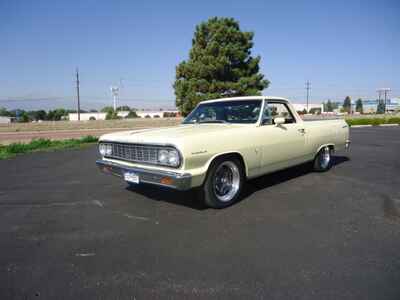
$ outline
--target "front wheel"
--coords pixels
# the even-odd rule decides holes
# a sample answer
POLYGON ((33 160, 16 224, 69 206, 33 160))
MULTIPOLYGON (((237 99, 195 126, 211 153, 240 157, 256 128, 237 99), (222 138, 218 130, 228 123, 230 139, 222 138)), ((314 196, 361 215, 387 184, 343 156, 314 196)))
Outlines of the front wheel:
POLYGON ((241 192, 244 180, 244 173, 242 164, 237 158, 223 158, 215 161, 211 165, 205 182, 200 192, 204 199, 205 204, 210 207, 217 208, 223 208, 232 204, 238 200, 241 192))
POLYGON ((330 147, 326 146, 321 149, 316 156, 314 160, 314 170, 319 172, 323 172, 329 170, 332 166, 332 150, 330 147))

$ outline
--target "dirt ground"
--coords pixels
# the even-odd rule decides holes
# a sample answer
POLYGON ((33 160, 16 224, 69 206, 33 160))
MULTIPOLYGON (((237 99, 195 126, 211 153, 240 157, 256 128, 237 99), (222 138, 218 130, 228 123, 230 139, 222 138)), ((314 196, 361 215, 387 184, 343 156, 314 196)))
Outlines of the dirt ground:
POLYGON ((182 118, 169 118, 167 119, 136 119, 124 120, 94 121, 71 122, 67 121, 61 121, 34 123, 22 123, 0 124, 0 144, 9 144, 15 142, 28 142, 33 139, 41 138, 52 139, 62 139, 77 138, 88 135, 97 136, 115 131, 126 130, 140 129, 158 127, 164 127, 177 125, 181 122, 182 118))

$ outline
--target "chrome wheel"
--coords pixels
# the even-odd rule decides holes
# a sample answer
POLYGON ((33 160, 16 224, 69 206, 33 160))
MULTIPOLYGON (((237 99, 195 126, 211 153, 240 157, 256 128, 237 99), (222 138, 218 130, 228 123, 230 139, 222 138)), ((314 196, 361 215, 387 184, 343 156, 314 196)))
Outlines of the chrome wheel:
POLYGON ((329 166, 331 158, 331 155, 329 147, 324 147, 321 154, 321 166, 324 170, 325 169, 329 166))
POLYGON ((215 196, 222 202, 227 202, 233 199, 237 193, 240 187, 240 172, 236 164, 230 161, 223 161, 218 167, 215 173, 213 182, 214 192, 215 196))

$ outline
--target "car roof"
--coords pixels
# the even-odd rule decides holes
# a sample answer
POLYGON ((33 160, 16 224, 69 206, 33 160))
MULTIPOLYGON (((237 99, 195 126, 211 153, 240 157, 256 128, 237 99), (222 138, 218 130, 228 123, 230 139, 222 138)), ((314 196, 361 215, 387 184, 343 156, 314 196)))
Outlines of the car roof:
POLYGON ((241 97, 232 97, 215 99, 209 100, 201 101, 201 104, 208 103, 218 102, 231 101, 235 101, 258 100, 277 100, 287 102, 289 102, 289 100, 285 98, 281 97, 269 96, 245 96, 241 97))

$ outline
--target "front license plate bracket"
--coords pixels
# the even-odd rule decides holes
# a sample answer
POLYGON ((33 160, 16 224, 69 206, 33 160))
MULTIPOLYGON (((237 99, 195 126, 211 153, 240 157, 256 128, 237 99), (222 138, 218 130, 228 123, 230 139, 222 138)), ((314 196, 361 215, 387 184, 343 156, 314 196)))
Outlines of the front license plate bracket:
POLYGON ((124 175, 124 180, 127 182, 132 183, 139 184, 139 175, 133 172, 125 172, 124 175))

